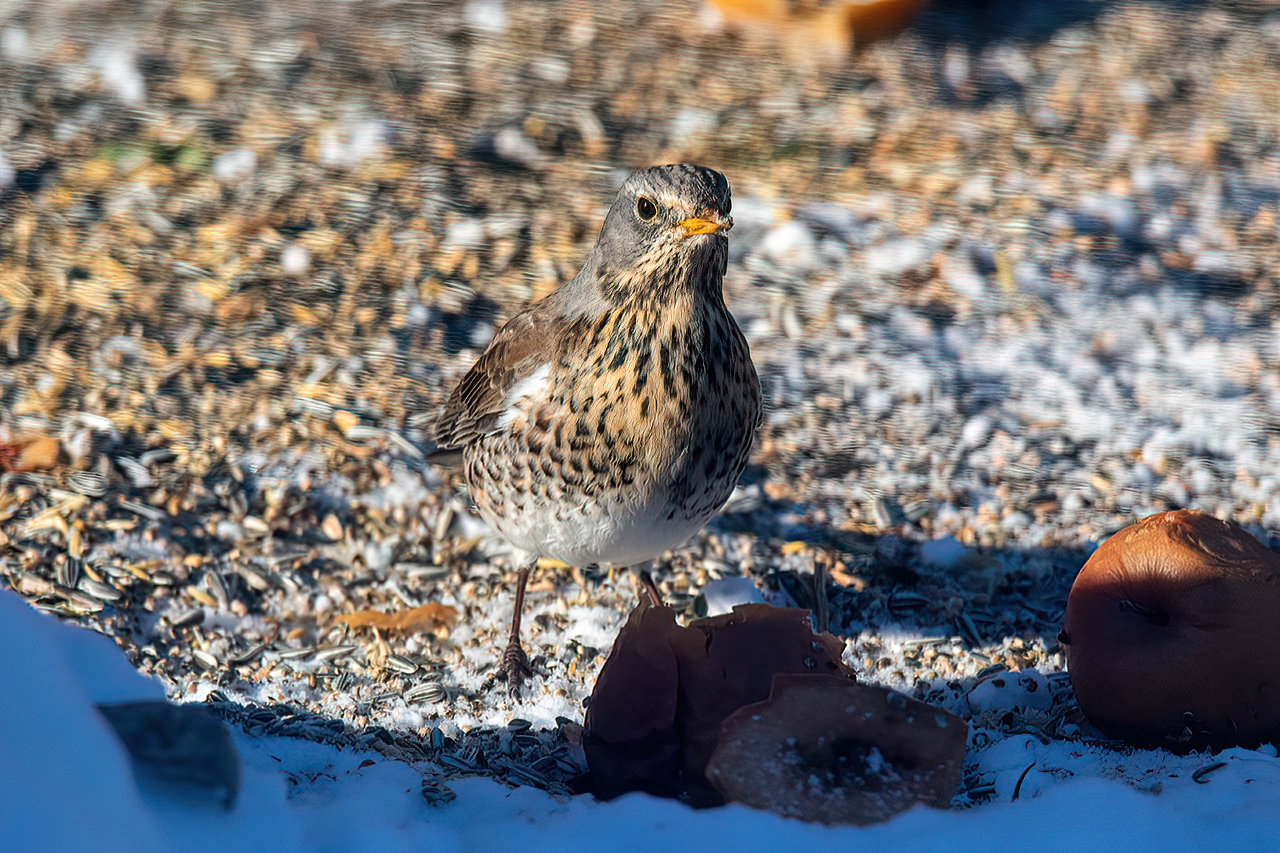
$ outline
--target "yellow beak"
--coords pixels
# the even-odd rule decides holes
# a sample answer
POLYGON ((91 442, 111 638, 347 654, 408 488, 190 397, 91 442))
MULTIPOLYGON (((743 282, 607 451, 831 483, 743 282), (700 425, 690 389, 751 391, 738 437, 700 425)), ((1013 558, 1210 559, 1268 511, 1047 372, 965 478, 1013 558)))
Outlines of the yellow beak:
POLYGON ((678 225, 682 232, 683 238, 702 234, 710 234, 729 230, 733 224, 732 218, 728 217, 712 219, 695 217, 680 221, 678 225))

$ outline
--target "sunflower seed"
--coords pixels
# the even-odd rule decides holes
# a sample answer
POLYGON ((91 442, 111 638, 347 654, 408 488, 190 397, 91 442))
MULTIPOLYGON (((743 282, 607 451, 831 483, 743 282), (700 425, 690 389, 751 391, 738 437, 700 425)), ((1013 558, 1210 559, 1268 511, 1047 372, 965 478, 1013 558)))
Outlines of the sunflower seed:
POLYGON ((148 467, 170 461, 176 458, 175 452, 167 448, 158 448, 142 453, 139 457, 139 462, 148 467))
POLYGON ((456 512, 451 505, 446 505, 441 509, 436 518, 435 524, 433 528, 433 537, 435 541, 442 541, 447 537, 448 531, 454 520, 456 512))
POLYGON ((324 418, 331 417, 335 408, 331 405, 322 401, 302 396, 298 396, 294 398, 294 410, 302 413, 306 413, 318 415, 324 418))
POLYGON ((241 523, 246 533, 261 535, 265 535, 270 533, 270 527, 265 521, 255 516, 245 516, 241 523))
POLYGON ((219 666, 219 662, 215 656, 205 651, 198 649, 191 649, 192 657, 200 666, 207 670, 211 671, 216 670, 219 666))
POLYGON ((427 682, 413 687, 404 693, 404 698, 407 703, 437 704, 447 699, 447 691, 440 684, 433 682, 427 682))
POLYGON ((236 565, 236 571, 249 587, 256 592, 264 592, 272 587, 271 577, 267 572, 249 564, 236 565))
POLYGON ((531 763, 530 768, 543 775, 546 775, 555 772, 558 768, 558 760, 556 756, 551 754, 546 754, 531 763))
POLYGON ((890 612, 896 615, 910 614, 925 607, 929 604, 929 599, 925 596, 916 593, 896 591, 889 596, 888 607, 890 612))
POLYGON ((87 578, 82 578, 80 582, 80 589, 87 594, 95 598, 105 602, 113 602, 119 600, 122 596, 122 592, 113 586, 87 578))
POLYGON ((551 780, 522 765, 513 764, 507 767, 507 776, 508 780, 513 779, 518 782, 540 788, 545 788, 551 784, 551 780))
POLYGON ((411 579, 430 581, 445 577, 450 573, 450 567, 443 565, 434 565, 418 563, 404 562, 394 564, 393 569, 411 579))
POLYGON ((266 644, 257 644, 243 652, 227 658, 227 663, 232 666, 242 666, 256 660, 266 649, 266 644))
POLYGON ((469 771, 475 771, 479 769, 477 765, 459 756, 442 752, 436 759, 438 763, 445 766, 456 770, 469 771))
POLYGON ((387 436, 391 443, 404 454, 415 460, 421 460, 424 458, 422 452, 414 445, 398 433, 393 431, 388 431, 387 436))
POLYGON ((140 489, 151 487, 156 482, 144 464, 134 459, 122 456, 115 459, 116 463, 130 480, 134 486, 140 489))
POLYGON ((361 647, 350 643, 349 645, 338 645, 316 650, 315 655, 318 660, 325 662, 336 661, 349 655, 361 647))
POLYGON ((907 649, 917 649, 941 645, 946 643, 948 638, 944 636, 924 636, 926 637, 911 638, 907 639, 902 642, 902 646, 907 649))
POLYGON ((403 656, 396 654, 390 654, 386 660, 386 669, 404 674, 412 674, 418 671, 419 665, 415 662, 403 656))
POLYGON ((55 575, 58 583, 69 588, 76 588, 79 584, 83 565, 82 561, 74 558, 69 558, 59 562, 56 566, 55 575))
POLYGON ((68 474, 67 479, 68 483, 75 492, 88 497, 100 497, 106 494, 108 485, 105 477, 93 471, 79 471, 68 474))
POLYGON ((220 609, 224 610, 228 609, 230 602, 230 596, 225 582, 220 573, 211 571, 204 574, 204 582, 205 586, 216 601, 220 609))
POLYGON ((973 620, 967 613, 961 612, 956 618, 956 626, 959 632, 971 646, 979 646, 983 645, 983 640, 973 620))
POLYGON ((201 624, 204 619, 204 609, 196 608, 181 611, 178 615, 170 617, 170 624, 174 629, 190 627, 201 624))
POLYGON ((54 592, 65 601, 68 609, 78 613, 96 613, 102 611, 105 605, 102 601, 80 592, 62 587, 55 587, 54 592))
POLYGON ((98 414, 87 412, 77 412, 69 416, 73 418, 86 428, 98 432, 114 432, 115 428, 114 423, 108 418, 98 414))
POLYGON ((376 427, 355 424, 348 427, 344 432, 344 436, 351 441, 357 441, 380 438, 386 435, 386 430, 376 427))
POLYGON ((1200 784, 1205 784, 1209 782, 1210 775, 1227 766, 1227 762, 1216 762, 1195 770, 1192 774, 1193 781, 1200 784))
POLYGON ((164 520, 167 516, 163 510, 125 499, 120 500, 120 506, 136 514, 155 521, 164 520))
POLYGON ((583 768, 578 763, 567 757, 561 756, 556 756, 556 764, 562 773, 569 775, 576 775, 583 772, 583 768))

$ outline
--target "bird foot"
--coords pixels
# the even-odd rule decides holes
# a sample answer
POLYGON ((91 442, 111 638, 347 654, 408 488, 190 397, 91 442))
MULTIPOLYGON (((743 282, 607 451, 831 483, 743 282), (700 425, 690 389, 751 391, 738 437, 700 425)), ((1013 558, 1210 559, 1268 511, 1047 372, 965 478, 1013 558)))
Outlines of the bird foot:
POLYGON ((518 694, 519 690, 528 679, 532 678, 533 672, 528 657, 518 640, 513 638, 508 644, 504 652, 500 668, 501 677, 507 682, 508 691, 513 698, 518 694))

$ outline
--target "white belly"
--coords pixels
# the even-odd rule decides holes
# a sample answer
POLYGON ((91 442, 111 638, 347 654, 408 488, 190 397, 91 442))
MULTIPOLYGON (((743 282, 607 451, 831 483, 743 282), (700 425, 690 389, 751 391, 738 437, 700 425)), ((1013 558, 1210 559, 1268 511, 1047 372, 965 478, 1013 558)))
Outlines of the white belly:
POLYGON ((589 505, 585 508, 559 506, 554 512, 544 512, 539 519, 525 519, 516 525, 499 518, 486 517, 487 521, 515 546, 538 557, 550 558, 575 566, 606 563, 618 566, 634 565, 653 558, 685 541, 700 529, 706 521, 706 517, 686 518, 678 514, 672 519, 667 518, 669 510, 665 501, 654 501, 651 506, 589 505))

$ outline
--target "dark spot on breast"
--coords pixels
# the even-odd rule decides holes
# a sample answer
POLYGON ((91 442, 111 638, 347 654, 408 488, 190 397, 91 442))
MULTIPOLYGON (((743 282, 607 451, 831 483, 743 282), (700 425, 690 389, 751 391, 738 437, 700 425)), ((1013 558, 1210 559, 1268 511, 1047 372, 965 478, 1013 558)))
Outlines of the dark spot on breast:
POLYGON ((703 454, 704 448, 701 443, 695 443, 690 448, 687 460, 687 467, 691 468, 697 465, 703 454))
POLYGON ((641 348, 637 354, 633 371, 635 377, 634 388, 635 393, 639 394, 644 384, 646 383, 649 371, 649 364, 652 356, 650 349, 645 348, 641 348))
POLYGON ((718 472, 718 464, 719 454, 714 454, 707 459, 703 467, 704 477, 708 480, 713 480, 718 472))
POLYGON ((674 392, 675 381, 673 361, 673 354, 670 341, 665 340, 660 344, 659 359, 659 366, 665 389, 669 392, 674 392))
POLYGON ((625 363, 628 352, 628 346, 623 342, 615 339, 611 346, 616 347, 614 357, 610 365, 610 370, 619 370, 625 363))

